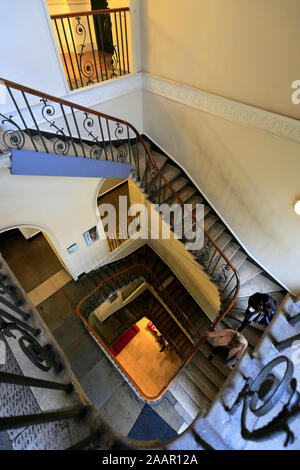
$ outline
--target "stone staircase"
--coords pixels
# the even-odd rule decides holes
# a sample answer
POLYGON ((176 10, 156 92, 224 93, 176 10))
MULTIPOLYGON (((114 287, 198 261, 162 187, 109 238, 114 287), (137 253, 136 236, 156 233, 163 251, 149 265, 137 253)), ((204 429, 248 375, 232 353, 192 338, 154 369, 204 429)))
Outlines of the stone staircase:
MULTIPOLYGON (((205 435, 214 448, 246 449, 256 445, 244 439, 240 432, 240 415, 229 416, 224 407, 224 399, 227 407, 232 406, 245 382, 245 376, 255 376, 270 359, 279 355, 276 344, 286 338, 287 333, 296 336, 299 331, 299 324, 296 318, 300 311, 299 305, 294 303, 280 284, 252 260, 213 208, 180 167, 156 146, 149 142, 148 147, 158 168, 180 197, 184 203, 192 204, 194 212, 196 204, 204 204, 204 214, 203 225, 207 232, 236 268, 239 274, 241 284, 238 298, 234 306, 218 328, 237 328, 241 322, 250 296, 256 292, 268 293, 277 299, 279 306, 276 316, 265 331, 253 323, 245 328, 244 332, 249 344, 248 350, 239 364, 233 372, 224 369, 221 358, 216 357, 211 361, 207 361, 212 348, 209 343, 204 344, 172 385, 170 391, 181 405, 186 417, 186 422, 191 422, 197 416, 191 427, 169 448, 183 448, 185 442, 189 443, 187 448, 203 448, 200 436, 205 435)), ((17 147, 40 152, 58 153, 93 159, 104 159, 132 163, 131 177, 152 203, 165 203, 170 205, 176 202, 174 195, 159 176, 147 157, 141 142, 130 141, 128 145, 119 139, 114 141, 104 141, 102 146, 92 140, 67 139, 41 132, 28 134, 24 131, 10 133, 9 139, 17 147), (18 139, 25 139, 20 145, 18 139)), ((206 240, 202 249, 192 252, 195 259, 218 287, 223 311, 229 303, 234 285, 234 279, 230 277, 224 268, 224 262, 212 244, 206 240)), ((177 280, 173 279, 168 286, 183 312, 194 312, 194 318, 190 320, 196 325, 199 332, 204 332, 210 324, 198 305, 183 292, 178 292, 177 280)), ((142 273, 134 272, 130 278, 108 282, 101 291, 101 301, 105 301, 112 292, 137 279, 142 273)), ((6 132, 0 129, 0 166, 10 168, 6 132)), ((114 263, 99 270, 97 283, 114 271, 117 265, 114 263)), ((161 283, 165 282, 173 274, 168 272, 166 277, 157 264, 157 273, 161 283)), ((86 317, 99 303, 99 295, 96 301, 92 298, 85 313, 86 317)), ((288 346, 284 352, 289 357, 294 357, 294 350, 288 346)), ((175 233, 178 226, 175 221, 171 226, 175 233)), ((131 262, 128 258, 122 261, 129 266, 131 262)), ((151 268, 155 271, 155 260, 151 268)), ((256 418, 251 424, 258 424, 256 418)), ((187 240, 181 239, 182 243, 186 244, 187 240)), ((282 442, 279 437, 278 446, 282 442)))
MULTIPOLYGON (((201 417, 203 428, 207 424, 214 437, 216 433, 225 443, 228 448, 236 450, 282 450, 287 448, 291 450, 300 450, 299 431, 300 401, 300 342, 295 342, 300 340, 300 324, 298 316, 300 312, 300 302, 295 302, 290 295, 286 295, 279 306, 272 322, 264 331, 251 354, 245 354, 240 362, 225 383, 208 409, 207 413, 201 417), (283 356, 287 357, 293 365, 292 376, 297 380, 296 389, 299 394, 295 396, 295 409, 299 410, 299 414, 292 419, 279 421, 277 432, 273 434, 272 428, 269 426, 264 435, 258 441, 248 435, 255 430, 262 428, 274 420, 288 402, 292 393, 291 387, 288 382, 277 402, 274 398, 274 405, 264 416, 257 416, 247 408, 245 424, 248 434, 242 430, 243 411, 242 401, 234 413, 228 413, 228 409, 232 408, 245 384, 248 377, 254 379, 263 368, 273 360, 283 356), (294 441, 290 440, 289 447, 285 446, 287 428, 285 423, 289 423, 290 429, 294 435, 294 441), (282 342, 290 338, 296 338, 291 342, 282 342)), ((285 371, 285 366, 279 366, 271 370, 279 382, 281 382, 285 371)), ((268 399, 267 395, 265 399, 261 398, 260 407, 268 399)))

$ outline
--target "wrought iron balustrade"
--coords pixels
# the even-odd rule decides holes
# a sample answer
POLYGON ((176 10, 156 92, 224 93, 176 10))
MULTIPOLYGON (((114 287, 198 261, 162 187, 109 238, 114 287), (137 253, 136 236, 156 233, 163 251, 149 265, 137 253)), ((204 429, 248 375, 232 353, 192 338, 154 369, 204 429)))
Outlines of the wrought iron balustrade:
POLYGON ((52 22, 63 65, 70 90, 77 89, 125 75, 131 73, 130 26, 129 7, 103 10, 85 11, 73 13, 51 15, 52 22))
POLYGON ((114 230, 106 234, 106 239, 109 252, 112 252, 128 241, 130 240, 131 236, 136 230, 131 234, 129 229, 134 222, 134 229, 138 228, 140 216, 139 212, 134 216, 129 217, 125 223, 120 225, 114 230))

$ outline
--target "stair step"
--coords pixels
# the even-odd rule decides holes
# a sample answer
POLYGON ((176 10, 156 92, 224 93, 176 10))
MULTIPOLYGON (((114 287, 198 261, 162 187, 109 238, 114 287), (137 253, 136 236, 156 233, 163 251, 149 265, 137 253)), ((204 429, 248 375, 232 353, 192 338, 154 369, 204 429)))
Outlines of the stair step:
POLYGON ((245 261, 239 269, 238 272, 239 272, 240 280, 241 285, 253 278, 259 274, 262 273, 263 270, 247 260, 245 260, 245 261))
POLYGON ((196 394, 196 398, 198 405, 191 397, 184 388, 179 381, 178 377, 175 382, 170 386, 169 390, 179 403, 194 420, 199 413, 201 408, 205 408, 209 406, 209 403, 206 398, 199 394, 196 394))
POLYGON ((193 362, 190 362, 184 370, 191 380, 199 387, 202 392, 209 400, 209 401, 213 401, 218 391, 218 387, 208 378, 206 374, 201 371, 193 362))
POLYGON ((173 180, 173 179, 181 174, 181 170, 175 167, 169 163, 165 163, 167 164, 165 165, 162 172, 164 176, 167 180, 169 182, 173 180))
MULTIPOLYGON (((225 368, 223 359, 219 356, 215 356, 210 362, 223 374, 225 378, 229 376, 231 372, 230 368, 225 368)), ((214 349, 210 343, 206 342, 201 347, 199 351, 205 358, 208 358, 214 349)))
POLYGON ((282 290, 281 286, 270 280, 262 274, 258 274, 258 275, 246 282, 241 286, 239 294, 239 298, 248 297, 255 293, 255 292, 259 292, 270 293, 282 290))
POLYGON ((183 370, 176 380, 181 386, 184 390, 194 402, 197 406, 200 409, 207 408, 210 402, 210 400, 202 391, 186 372, 186 369, 183 370))
POLYGON ((216 240, 221 234, 221 233, 225 231, 225 226, 221 224, 218 222, 216 222, 212 227, 207 230, 207 231, 213 240, 216 240))
POLYGON ((202 373, 206 375, 215 386, 219 389, 221 388, 225 380, 224 376, 216 366, 215 367, 211 360, 210 362, 199 350, 193 358, 191 362, 202 371, 202 373))

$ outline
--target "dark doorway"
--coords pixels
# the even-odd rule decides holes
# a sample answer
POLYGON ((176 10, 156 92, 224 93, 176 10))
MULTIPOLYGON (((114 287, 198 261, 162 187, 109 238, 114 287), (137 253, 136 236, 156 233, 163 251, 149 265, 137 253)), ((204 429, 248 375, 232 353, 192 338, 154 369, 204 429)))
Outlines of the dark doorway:
POLYGON ((4 232, 0 234, 0 251, 3 257, 13 272, 24 289, 27 293, 34 289, 58 272, 63 269, 62 265, 53 250, 44 236, 41 232, 32 238, 27 240, 23 235, 20 230, 16 229, 4 232))
MULTIPOLYGON (((112 26, 110 17, 109 13, 105 15, 100 15, 94 16, 94 24, 97 43, 98 50, 102 50, 109 53, 113 54, 114 52, 113 46, 112 31, 112 26)), ((101 10, 108 9, 108 4, 107 0, 91 0, 91 10, 101 10)))

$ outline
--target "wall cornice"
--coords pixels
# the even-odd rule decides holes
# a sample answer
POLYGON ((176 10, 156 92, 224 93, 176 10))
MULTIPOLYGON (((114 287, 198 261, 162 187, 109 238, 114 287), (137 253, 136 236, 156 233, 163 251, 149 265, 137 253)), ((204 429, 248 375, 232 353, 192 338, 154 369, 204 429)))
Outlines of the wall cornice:
POLYGON ((295 141, 300 143, 300 121, 274 113, 262 109, 225 98, 179 83, 149 74, 142 73, 142 89, 196 109, 236 123, 243 126, 254 128, 267 132, 280 137, 295 141))

